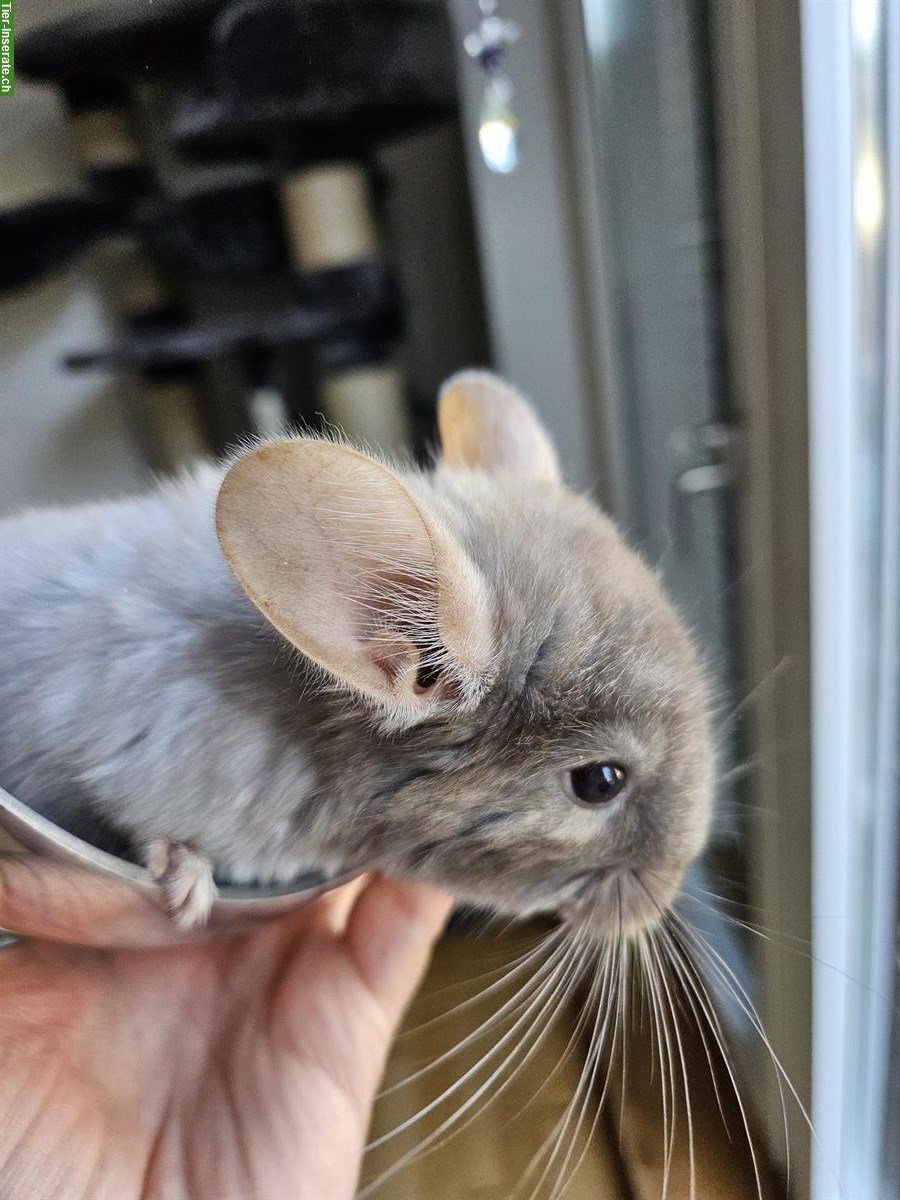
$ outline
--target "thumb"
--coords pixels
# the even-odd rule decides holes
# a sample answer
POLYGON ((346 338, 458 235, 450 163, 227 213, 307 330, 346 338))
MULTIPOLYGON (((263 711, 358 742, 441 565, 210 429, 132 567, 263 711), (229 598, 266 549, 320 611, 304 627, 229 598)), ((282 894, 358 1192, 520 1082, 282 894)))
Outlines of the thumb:
POLYGON ((452 899, 432 886, 421 884, 405 883, 376 874, 359 896, 349 917, 343 937, 347 951, 364 981, 380 1005, 392 1027, 396 1027, 425 972, 434 946, 444 927, 452 907, 452 899))

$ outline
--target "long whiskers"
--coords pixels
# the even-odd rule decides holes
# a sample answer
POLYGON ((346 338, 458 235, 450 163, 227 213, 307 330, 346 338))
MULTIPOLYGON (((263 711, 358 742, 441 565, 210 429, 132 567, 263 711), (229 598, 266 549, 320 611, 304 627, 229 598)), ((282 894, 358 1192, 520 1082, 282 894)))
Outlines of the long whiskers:
POLYGON ((714 1067, 712 1053, 707 1037, 705 1026, 708 1021, 717 1039, 717 1047, 722 1055, 726 1055, 724 1037, 717 1036, 721 1031, 718 1019, 714 1012, 710 1014, 698 1010, 694 997, 686 981, 679 948, 674 942, 667 926, 663 923, 658 930, 658 943, 661 951, 678 979, 682 994, 689 1007, 702 1043, 720 1116, 730 1142, 731 1134, 719 1087, 717 1074, 714 1067))
MULTIPOLYGON (((389 1095, 432 1072, 475 1042, 483 1038, 506 1016, 510 1016, 526 1006, 525 1017, 530 1010, 529 998, 536 989, 539 997, 546 991, 547 982, 552 982, 558 974, 558 970, 568 959, 571 949, 566 943, 558 946, 543 965, 528 980, 520 989, 483 1023, 448 1050, 405 1078, 383 1089, 381 1096, 389 1095)), ((520 1017, 506 1034, 494 1044, 476 1066, 489 1060, 507 1042, 521 1024, 524 1018, 520 1017)), ((370 1144, 369 1149, 373 1149, 406 1127, 404 1123, 389 1135, 385 1135, 370 1144)), ((453 1085, 454 1089, 464 1080, 460 1080, 453 1085)), ((428 1109, 420 1112, 419 1116, 424 1116, 428 1109)))
POLYGON ((674 1080, 670 1085, 670 1048, 663 1031, 662 1012, 654 971, 647 944, 649 939, 644 932, 637 937, 637 947, 642 970, 642 978, 648 994, 650 1025, 657 1049, 657 1059, 660 1071, 660 1083, 663 1114, 664 1158, 661 1200, 667 1200, 676 1125, 674 1080))
POLYGON ((783 1082, 787 1084, 812 1133, 814 1134, 812 1123, 804 1106, 765 1033, 762 1022, 752 1001, 732 970, 699 930, 693 929, 676 914, 672 914, 678 926, 704 957, 712 969, 715 978, 726 993, 734 999, 761 1039, 775 1070, 775 1078, 778 1089, 782 1118, 786 1163, 787 1187, 790 1180, 790 1144, 787 1113, 783 1082))
MULTIPOLYGON (((751 1156, 759 1200, 762 1200, 762 1184, 758 1161, 745 1106, 726 1047, 726 1042, 710 996, 695 965, 684 953, 684 949, 671 929, 672 921, 685 929, 689 928, 673 910, 664 910, 640 874, 632 871, 633 876, 660 914, 661 922, 659 928, 667 931, 670 944, 679 951, 686 970, 682 978, 689 980, 713 1031, 729 1076, 740 1111, 751 1156), (699 983, 702 995, 693 986, 693 978, 699 983)), ((782 1112, 787 1140, 787 1124, 782 1095, 782 1112)), ((788 1143, 786 1139, 786 1155, 788 1155, 788 1143)))
POLYGON ((487 1105, 493 1104, 511 1083, 543 1042, 571 987, 573 979, 579 976, 590 953, 590 947, 575 937, 564 949, 551 974, 528 1003, 524 1014, 517 1019, 514 1025, 485 1056, 439 1096, 386 1134, 374 1140, 368 1148, 372 1149, 392 1139, 421 1120, 461 1087, 502 1049, 521 1025, 526 1024, 525 1031, 502 1061, 468 1098, 417 1145, 399 1158, 358 1194, 361 1200, 368 1196, 410 1162, 442 1144, 447 1139, 442 1136, 451 1130, 454 1137, 473 1121, 487 1105), (521 1050, 549 1011, 551 1015, 524 1056, 476 1113, 460 1124, 460 1118, 470 1111, 503 1075, 510 1063, 521 1050), (536 1006, 539 1010, 529 1021, 536 1006))
MULTIPOLYGON (((533 970, 535 961, 546 956, 549 948, 562 942, 566 931, 561 927, 544 938, 539 945, 504 968, 500 969, 503 973, 499 979, 466 999, 430 1019, 404 1031, 403 1038, 410 1038, 441 1023, 447 1019, 482 1003, 490 996, 508 986, 510 982, 528 970, 533 970)), ((379 1095, 384 1096, 396 1091, 407 1083, 420 1077, 421 1073, 416 1073, 383 1089, 379 1095)), ((479 1029, 484 1030, 501 1016, 503 1008, 491 1015, 479 1029)), ((498 972, 490 972, 471 981, 476 983, 479 978, 490 978, 498 972)), ((525 986, 535 982, 536 977, 533 973, 525 986)), ((456 1049, 463 1048, 461 1043, 456 1049)))
MULTIPOLYGON (((494 1038, 487 1050, 434 1098, 371 1142, 369 1149, 384 1147, 434 1114, 437 1123, 359 1193, 363 1200, 406 1166, 457 1137, 519 1079, 576 991, 580 998, 565 1049, 528 1101, 503 1124, 518 1120, 584 1041, 584 1057, 572 1094, 558 1120, 541 1143, 511 1195, 560 1200, 579 1171, 593 1140, 611 1085, 620 1070, 619 1133, 625 1128, 629 1022, 633 1033, 639 997, 641 1031, 646 1007, 650 1028, 651 1078, 658 1069, 664 1145, 661 1200, 672 1191, 677 1129, 684 1116, 690 1198, 696 1200, 699 1168, 688 1049, 683 1021, 697 1029, 720 1116, 731 1141, 719 1070, 732 1089, 751 1162, 758 1200, 764 1197, 761 1163, 745 1101, 719 1013, 720 997, 726 995, 737 1005, 761 1041, 772 1064, 779 1093, 787 1166, 791 1166, 786 1095, 792 1096, 815 1140, 811 1119, 771 1043, 752 1000, 734 970, 702 932, 675 910, 659 904, 642 872, 631 872, 660 915, 654 928, 624 935, 621 886, 617 893, 617 929, 602 942, 594 932, 596 913, 585 916, 578 927, 561 925, 503 967, 478 977, 489 982, 476 994, 410 1032, 426 1030, 449 1015, 466 1011, 494 996, 502 1001, 491 1015, 449 1049, 403 1079, 384 1088, 387 1096, 425 1077, 486 1038, 494 1038), (449 1113, 443 1107, 456 1097, 449 1113)), ((708 891, 708 900, 685 891, 684 896, 762 937, 762 928, 720 912, 709 900, 722 899, 708 891)))
POLYGON ((681 1031, 676 1007, 666 971, 662 965, 657 938, 648 939, 659 979, 663 988, 671 1020, 680 1067, 684 1093, 689 1154, 689 1190, 690 1200, 696 1200, 696 1170, 694 1140, 693 1117, 688 1075, 681 1031))
POLYGON ((716 905, 702 900, 698 892, 720 903, 747 908, 742 902, 729 899, 696 887, 690 891, 685 889, 682 894, 687 899, 735 926, 770 944, 783 952, 801 957, 814 964, 838 975, 862 989, 868 994, 897 1010, 893 999, 864 981, 803 948, 812 945, 809 939, 780 931, 720 910, 716 905), (783 944, 791 940, 795 945, 783 944))
MULTIPOLYGON (((560 1195, 566 1184, 566 1171, 577 1141, 596 1078, 597 1070, 612 1010, 609 1004, 609 997, 617 987, 618 960, 608 947, 602 958, 602 970, 604 978, 603 991, 596 1007, 596 1014, 588 1049, 575 1090, 556 1132, 554 1148, 532 1193, 530 1200, 538 1194, 554 1163, 561 1152, 569 1125, 576 1110, 578 1114, 566 1154, 557 1173, 551 1194, 551 1200, 560 1195)), ((603 1095, 596 1108, 602 1108, 603 1095)))
MULTIPOLYGON (((504 1128, 521 1117, 539 1098, 544 1091, 568 1063, 580 1043, 585 1031, 591 1020, 591 1015, 606 1002, 601 990, 601 981, 607 978, 603 969, 605 958, 604 951, 600 950, 587 996, 579 1008, 572 1031, 563 1052, 545 1078, 520 1109, 504 1123, 504 1128)), ((544 1145, 544 1149, 554 1135, 552 1132, 544 1145)), ((530 1171, 536 1160, 529 1165, 530 1171)), ((554 1128, 558 1128, 562 1118, 554 1128)), ((525 1178, 529 1177, 527 1170, 525 1178)))
POLYGON ((552 1145, 552 1151, 528 1199, 534 1200, 558 1156, 571 1120, 587 1080, 590 1079, 586 1093, 588 1098, 593 1085, 593 1063, 595 1055, 599 1055, 606 1028, 606 1020, 598 1034, 598 1028, 614 983, 612 968, 612 956, 607 951, 601 953, 584 1009, 589 1013, 593 1008, 594 1022, 587 1052, 575 1090, 563 1113, 533 1158, 520 1184, 520 1188, 525 1185, 552 1145))
MULTIPOLYGON (((550 1199, 563 1195, 570 1182, 575 1178, 589 1149, 602 1114, 604 1102, 610 1085, 621 1023, 623 1064, 622 1097, 623 1106, 625 1079, 624 1072, 626 1036, 625 1026, 626 1012, 622 1003, 625 972, 630 968, 628 946, 622 936, 621 907, 621 893, 619 888, 619 924, 617 941, 615 945, 616 973, 616 1013, 606 1075, 601 1093, 595 1109, 581 1153, 566 1177, 564 1163, 558 1178, 558 1188, 550 1199)), ((594 1063, 579 1122, 572 1139, 568 1157, 572 1154, 577 1142, 577 1135, 590 1095, 593 1091, 603 1050, 605 1027, 589 1050, 589 1057, 593 1055, 594 1063)))
POLYGON ((704 1014, 718 1046, 738 1107, 751 1159, 758 1200, 762 1200, 763 1195, 760 1168, 748 1116, 722 1029, 712 1001, 702 977, 691 959, 685 955, 682 945, 673 936, 671 929, 667 929, 674 963, 680 962, 681 968, 676 967, 689 995, 693 993, 701 1012, 704 1014))

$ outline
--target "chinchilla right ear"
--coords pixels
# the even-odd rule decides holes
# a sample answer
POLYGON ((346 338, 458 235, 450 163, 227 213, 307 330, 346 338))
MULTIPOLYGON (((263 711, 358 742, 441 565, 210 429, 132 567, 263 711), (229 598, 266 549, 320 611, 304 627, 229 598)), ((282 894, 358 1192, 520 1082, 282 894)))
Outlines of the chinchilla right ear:
POLYGON ((449 466, 484 470, 492 474, 510 474, 546 483, 560 483, 560 473, 556 453, 549 438, 530 406, 515 388, 491 372, 480 370, 467 370, 452 376, 444 385, 439 396, 438 417, 443 462, 449 466))
POLYGON ((216 521, 219 540, 229 566, 253 603, 295 647, 345 685, 413 720, 437 702, 472 703, 480 697, 493 668, 493 619, 488 588, 461 546, 421 508, 402 481, 387 467, 348 447, 323 441, 296 439, 264 444, 241 456, 226 473, 217 500, 216 521))

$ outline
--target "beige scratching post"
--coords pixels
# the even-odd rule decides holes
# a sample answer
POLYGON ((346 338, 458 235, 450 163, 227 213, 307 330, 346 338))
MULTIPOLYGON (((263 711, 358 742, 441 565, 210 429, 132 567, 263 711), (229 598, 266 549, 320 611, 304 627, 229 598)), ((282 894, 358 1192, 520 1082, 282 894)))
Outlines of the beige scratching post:
POLYGON ((99 172, 128 167, 140 167, 142 158, 140 148, 132 133, 127 113, 122 108, 115 106, 81 108, 71 113, 70 120, 76 155, 82 168, 89 172, 99 172))
MULTIPOLYGON (((306 275, 379 260, 380 254, 368 176, 364 166, 344 162, 302 170, 287 176, 281 192, 292 259, 297 269, 306 275)), ((390 452, 402 452, 409 447, 409 430, 402 375, 394 362, 384 362, 331 371, 322 377, 322 399, 327 416, 351 438, 390 452)))

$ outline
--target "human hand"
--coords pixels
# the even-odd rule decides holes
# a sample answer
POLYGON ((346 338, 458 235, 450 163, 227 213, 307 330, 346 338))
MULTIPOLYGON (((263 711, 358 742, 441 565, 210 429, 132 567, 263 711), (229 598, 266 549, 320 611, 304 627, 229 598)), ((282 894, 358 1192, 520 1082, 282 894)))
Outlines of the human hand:
MULTIPOLYGON (((351 1200, 356 1186, 370 1111, 394 1032, 420 979, 451 903, 438 891, 374 876, 338 887, 291 916, 248 934, 167 948, 126 949, 29 938, 0 952, 0 1196, 12 1200, 351 1200)), ((89 942, 104 883, 76 868, 19 855, 0 855, 0 926, 27 932, 37 924, 89 942)))

